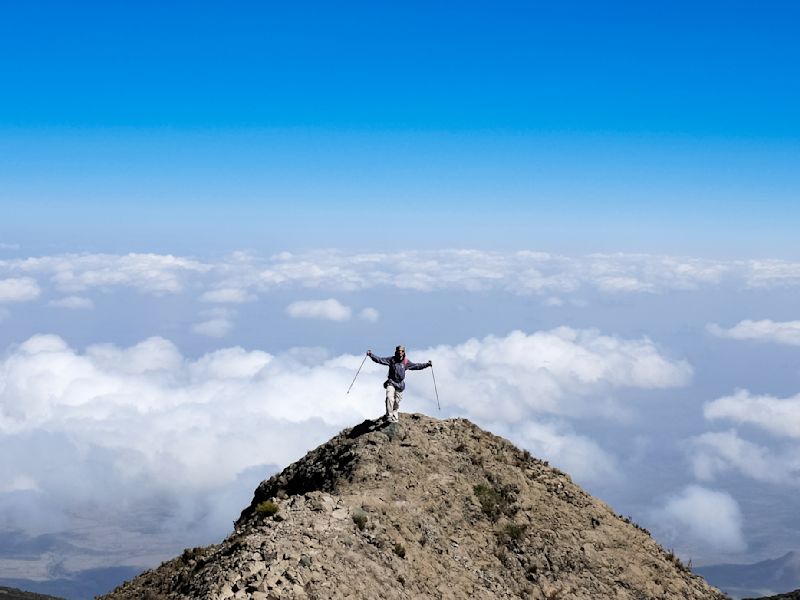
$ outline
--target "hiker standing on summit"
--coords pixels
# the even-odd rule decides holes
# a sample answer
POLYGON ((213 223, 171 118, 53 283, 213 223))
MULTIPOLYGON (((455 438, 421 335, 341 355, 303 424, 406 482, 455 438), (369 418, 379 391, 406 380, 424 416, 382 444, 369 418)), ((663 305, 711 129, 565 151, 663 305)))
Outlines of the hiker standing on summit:
POLYGON ((384 384, 386 391, 386 417, 389 423, 399 423, 399 406, 405 386, 405 370, 421 370, 432 366, 432 362, 420 363, 413 363, 406 358, 404 346, 400 345, 396 347, 395 354, 391 357, 382 358, 374 355, 371 350, 366 351, 368 356, 376 363, 389 366, 388 377, 384 384))

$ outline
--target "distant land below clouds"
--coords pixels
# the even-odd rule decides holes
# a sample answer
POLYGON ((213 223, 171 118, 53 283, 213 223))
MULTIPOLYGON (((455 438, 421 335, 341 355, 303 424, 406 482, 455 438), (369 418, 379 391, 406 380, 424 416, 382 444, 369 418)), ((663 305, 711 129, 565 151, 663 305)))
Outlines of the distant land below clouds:
POLYGON ((771 596, 794 591, 800 588, 800 551, 793 551, 775 559, 771 559, 750 564, 726 564, 695 567, 693 571, 704 577, 712 584, 730 595, 736 600, 743 598, 756 598, 764 596, 771 596))

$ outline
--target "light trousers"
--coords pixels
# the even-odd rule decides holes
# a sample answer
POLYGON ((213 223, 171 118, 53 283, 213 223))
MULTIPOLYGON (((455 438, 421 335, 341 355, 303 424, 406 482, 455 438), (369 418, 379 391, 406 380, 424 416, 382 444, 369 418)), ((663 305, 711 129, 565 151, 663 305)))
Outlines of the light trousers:
POLYGON ((386 385, 386 416, 388 421, 396 423, 399 422, 399 406, 402 399, 402 391, 399 391, 391 385, 386 385))

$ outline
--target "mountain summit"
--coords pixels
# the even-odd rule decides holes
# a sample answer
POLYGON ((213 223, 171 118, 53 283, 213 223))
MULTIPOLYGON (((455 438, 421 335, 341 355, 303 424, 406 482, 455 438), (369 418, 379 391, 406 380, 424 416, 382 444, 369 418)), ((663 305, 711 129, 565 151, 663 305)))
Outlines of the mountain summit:
POLYGON ((274 600, 287 598, 346 599, 476 598, 587 599, 722 599, 726 597, 695 575, 640 528, 582 490, 567 475, 464 419, 439 420, 416 414, 403 416, 396 431, 371 420, 346 430, 258 486, 251 504, 243 511, 230 536, 218 545, 190 550, 127 583, 105 597, 109 600, 215 599, 243 598, 274 600))

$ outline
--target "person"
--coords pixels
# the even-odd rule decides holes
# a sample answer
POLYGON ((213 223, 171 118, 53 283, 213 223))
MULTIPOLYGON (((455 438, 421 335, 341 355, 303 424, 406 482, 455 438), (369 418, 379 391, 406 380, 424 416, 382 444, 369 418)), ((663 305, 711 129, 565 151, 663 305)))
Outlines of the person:
POLYGON ((399 423, 399 407, 405 387, 405 371, 410 370, 421 370, 433 366, 430 360, 425 363, 413 363, 406 358, 404 346, 398 345, 393 356, 384 358, 374 355, 371 350, 367 350, 367 356, 371 358, 373 362, 384 365, 389 367, 387 380, 383 383, 386 390, 386 413, 385 417, 389 423, 399 423))

